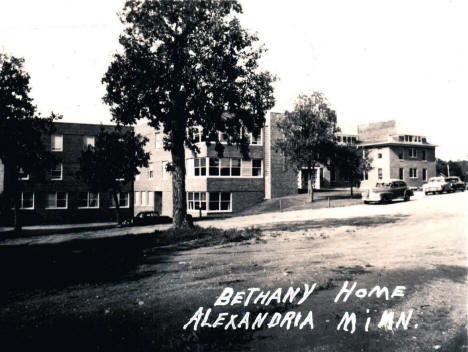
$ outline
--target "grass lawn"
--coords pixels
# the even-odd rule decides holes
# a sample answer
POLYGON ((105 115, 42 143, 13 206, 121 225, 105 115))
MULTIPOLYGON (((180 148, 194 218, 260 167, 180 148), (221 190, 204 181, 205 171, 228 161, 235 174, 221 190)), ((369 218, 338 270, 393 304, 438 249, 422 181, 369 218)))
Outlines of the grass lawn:
POLYGON ((237 215, 251 215, 283 211, 289 211, 311 209, 325 208, 330 205, 331 208, 338 207, 343 207, 361 203, 361 194, 355 190, 352 198, 348 189, 346 190, 337 190, 315 191, 314 194, 314 200, 312 203, 308 200, 308 196, 306 193, 266 200, 248 209, 236 214, 237 215))

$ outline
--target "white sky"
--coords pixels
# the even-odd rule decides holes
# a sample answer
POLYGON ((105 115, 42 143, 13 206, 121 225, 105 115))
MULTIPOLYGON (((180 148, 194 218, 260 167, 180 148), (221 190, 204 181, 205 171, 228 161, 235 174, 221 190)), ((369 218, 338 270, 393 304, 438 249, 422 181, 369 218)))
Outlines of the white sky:
MULTIPOLYGON (((466 140, 468 109, 466 102, 468 95, 468 0, 390 0, 386 1, 280 0, 244 0, 242 21, 247 28, 258 33, 260 39, 268 49, 262 61, 262 66, 278 76, 279 80, 275 85, 276 105, 273 110, 280 112, 293 107, 295 97, 300 93, 309 93, 315 90, 323 91, 337 112, 339 123, 346 126, 395 118, 413 132, 426 135, 430 142, 438 144, 437 156, 446 159, 468 158, 468 144, 466 140)), ((31 77, 32 95, 40 111, 46 114, 52 110, 64 115, 64 121, 96 123, 110 121, 110 113, 101 100, 105 90, 100 81, 119 45, 117 39, 122 29, 116 14, 123 5, 123 0, 0 0, 0 51, 26 58, 25 66, 31 77)))

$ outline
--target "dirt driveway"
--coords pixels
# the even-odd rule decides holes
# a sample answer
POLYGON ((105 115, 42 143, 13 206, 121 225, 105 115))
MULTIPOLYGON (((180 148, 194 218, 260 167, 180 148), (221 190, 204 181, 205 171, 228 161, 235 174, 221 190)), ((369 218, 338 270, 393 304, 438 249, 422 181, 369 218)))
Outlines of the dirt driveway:
POLYGON ((204 222, 204 226, 257 226, 263 229, 264 235, 259 239, 216 247, 183 250, 156 249, 145 252, 145 258, 137 268, 117 280, 22 293, 10 298, 0 312, 0 321, 5 335, 0 338, 27 336, 33 345, 50 343, 48 336, 70 341, 69 346, 98 350, 209 351, 245 350, 264 351, 466 351, 467 284, 466 279, 467 257, 467 192, 445 195, 422 197, 416 201, 386 205, 362 205, 343 208, 261 215, 220 221, 204 222), (255 288, 272 293, 280 287, 283 293, 290 287, 300 288, 316 283, 315 289, 305 302, 258 304, 212 307, 225 287, 230 287, 236 292, 255 288), (200 327, 193 332, 193 324, 182 330, 199 307, 214 308, 207 322, 213 323, 220 311, 238 315, 237 324, 248 310, 254 318, 259 313, 270 315, 261 329, 247 329, 243 326, 232 329, 200 327), (350 285, 356 282, 356 288, 388 287, 391 293, 396 286, 405 286, 404 295, 386 300, 384 296, 360 298, 353 294, 346 302, 334 300, 346 280, 350 285), (303 313, 302 320, 312 310, 314 329, 307 325, 302 329, 266 325, 276 311, 283 317, 290 311, 303 313), (392 330, 377 326, 385 310, 394 311, 396 323, 401 312, 412 313, 406 330, 401 323, 392 330), (345 312, 356 314, 356 331, 352 334, 337 328, 345 312), (367 317, 370 321, 366 331, 367 317))

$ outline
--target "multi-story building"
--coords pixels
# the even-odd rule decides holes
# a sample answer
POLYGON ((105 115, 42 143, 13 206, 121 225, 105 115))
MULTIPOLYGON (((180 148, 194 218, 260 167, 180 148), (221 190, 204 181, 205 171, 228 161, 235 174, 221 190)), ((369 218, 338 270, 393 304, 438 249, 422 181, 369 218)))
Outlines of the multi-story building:
MULTIPOLYGON (((213 142, 208 147, 203 140, 202 132, 198 134, 200 152, 195 157, 189 149, 185 150, 187 206, 188 213, 197 216, 202 216, 236 212, 247 208, 267 198, 277 197, 297 192, 295 185, 296 176, 293 170, 287 167, 284 159, 275 151, 272 141, 279 135, 274 123, 276 118, 275 114, 267 117, 266 123, 257 139, 250 135, 249 160, 243 158, 237 146, 227 144, 227 137, 220 133, 219 139, 225 146, 223 157, 219 158, 213 142)), ((150 140, 145 149, 151 153, 149 167, 141 171, 134 184, 135 213, 148 210, 154 210, 163 215, 172 216, 172 181, 171 174, 166 171, 166 164, 171 162, 171 154, 163 149, 162 141, 163 135, 147 125, 135 127, 135 132, 145 136, 150 140)))
MULTIPOLYGON (((20 176, 19 182, 21 183, 22 191, 19 195, 19 205, 22 224, 59 223, 65 223, 111 221, 115 220, 115 212, 113 199, 107 192, 91 193, 86 185, 78 181, 76 174, 79 169, 79 159, 81 152, 89 145, 94 145, 95 139, 102 127, 108 130, 115 128, 111 125, 107 125, 54 122, 55 130, 53 135, 45 137, 44 144, 60 161, 54 168, 47 173, 45 180, 39 180, 34 174, 28 175, 24 174, 20 176)), ((123 188, 123 192, 119 196, 119 201, 122 219, 133 215, 133 198, 132 185, 128 184, 123 188)))
POLYGON ((360 146, 367 151, 369 156, 372 160, 372 168, 365 177, 363 184, 375 185, 375 183, 383 180, 398 179, 405 181, 410 188, 418 188, 431 177, 436 176, 436 162, 435 151, 436 145, 429 143, 425 136, 405 133, 405 129, 398 125, 397 121, 385 121, 361 125, 358 126, 358 134, 360 142, 360 146))

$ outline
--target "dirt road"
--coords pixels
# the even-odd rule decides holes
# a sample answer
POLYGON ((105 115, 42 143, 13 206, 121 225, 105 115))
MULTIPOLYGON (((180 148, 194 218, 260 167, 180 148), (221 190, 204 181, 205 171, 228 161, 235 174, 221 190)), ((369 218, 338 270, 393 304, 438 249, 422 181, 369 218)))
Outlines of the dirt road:
POLYGON ((203 222, 203 226, 258 226, 265 231, 260 239, 222 246, 183 251, 153 250, 145 253, 145 259, 135 271, 115 281, 92 284, 83 284, 49 291, 32 292, 14 297, 0 313, 12 336, 19 336, 24 330, 33 336, 35 332, 43 338, 60 335, 68 337, 74 346, 98 345, 103 350, 111 346, 113 350, 212 351, 244 350, 265 351, 466 351, 467 283, 467 208, 468 192, 425 197, 413 201, 382 205, 363 205, 341 208, 262 215, 218 221, 203 222), (225 287, 230 287, 236 292, 255 288, 272 293, 280 287, 283 293, 290 287, 301 288, 301 296, 306 283, 311 286, 315 283, 315 290, 303 303, 279 304, 274 300, 268 306, 257 304, 212 307, 225 287), (214 308, 207 322, 213 323, 219 311, 238 315, 237 325, 248 310, 253 318, 259 313, 269 313, 261 329, 244 329, 246 324, 225 330, 229 315, 220 330, 206 327, 193 331, 193 323, 186 330, 182 329, 199 307, 214 308), (353 293, 346 302, 334 300, 346 281, 368 292, 375 286, 388 287, 391 295, 396 286, 405 286, 401 294, 387 300, 384 296, 359 298, 353 293), (282 320, 289 311, 303 314, 302 320, 312 310, 314 329, 308 324, 302 329, 266 325, 275 312, 280 313, 282 320), (354 334, 337 329, 345 312, 357 314, 354 334), (377 326, 385 310, 394 312, 395 318, 392 330, 377 326), (394 326, 403 311, 407 315, 412 311, 407 328, 394 326), (371 319, 366 331, 367 318, 371 319))

